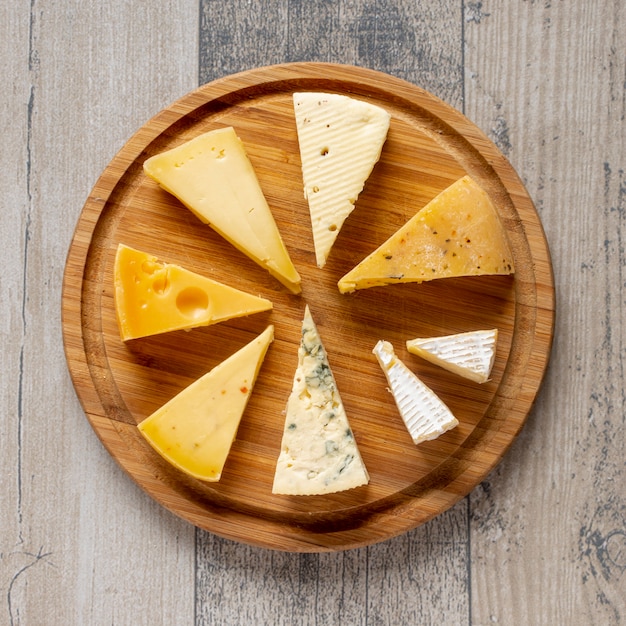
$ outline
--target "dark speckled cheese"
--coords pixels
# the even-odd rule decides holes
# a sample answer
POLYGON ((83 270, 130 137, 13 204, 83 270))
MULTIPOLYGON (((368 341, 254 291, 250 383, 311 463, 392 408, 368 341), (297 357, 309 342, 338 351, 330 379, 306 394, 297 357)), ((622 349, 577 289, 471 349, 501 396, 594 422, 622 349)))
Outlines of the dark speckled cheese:
POLYGON ((494 206, 486 192, 466 175, 439 194, 390 238, 338 282, 340 292, 347 293, 359 289, 396 283, 419 282, 448 277, 469 276, 496 274, 511 274, 514 270, 514 263, 504 230, 494 206))

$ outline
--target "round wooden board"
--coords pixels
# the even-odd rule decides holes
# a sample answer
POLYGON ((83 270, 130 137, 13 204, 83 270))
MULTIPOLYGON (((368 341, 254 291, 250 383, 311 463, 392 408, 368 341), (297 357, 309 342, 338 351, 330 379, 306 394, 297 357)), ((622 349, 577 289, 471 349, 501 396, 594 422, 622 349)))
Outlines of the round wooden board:
POLYGON ((554 320, 554 286, 548 247, 538 215, 518 176, 497 148, 466 117, 418 87, 379 72, 334 64, 294 63, 251 70, 212 82, 182 98, 142 127, 109 164, 85 202, 68 255, 63 286, 63 334, 69 370, 88 419, 110 453, 139 485, 162 505, 197 526, 224 537, 272 549, 307 552, 348 549, 385 540, 417 526, 447 509, 477 485, 499 461, 522 428, 542 381, 551 348, 554 320), (232 125, 243 141, 303 283, 302 295, 294 296, 143 174, 143 160, 207 130, 232 125), (486 189, 498 208, 509 237, 516 264, 516 275, 453 279, 370 289, 344 296, 336 288, 337 280, 444 188, 467 173, 486 189), (321 91, 347 94, 385 107, 393 117, 381 157, 322 270, 316 268, 307 205, 304 199, 292 98, 293 91, 321 91), (309 305, 325 345, 359 448, 371 476, 370 485, 328 496, 288 497, 271 494, 275 464, 280 448, 286 402, 291 388, 305 303, 309 305), (164 462, 143 439, 135 425, 192 382, 273 323, 276 332, 219 483, 204 483, 191 479, 164 462), (114 313, 112 270, 116 246, 121 242, 273 301, 273 311, 221 324, 122 343, 114 313), (371 350, 378 339, 391 340, 399 356, 450 406, 461 424, 435 441, 413 445, 371 350), (406 339, 487 328, 500 330, 492 381, 482 385, 471 383, 406 353, 406 339))

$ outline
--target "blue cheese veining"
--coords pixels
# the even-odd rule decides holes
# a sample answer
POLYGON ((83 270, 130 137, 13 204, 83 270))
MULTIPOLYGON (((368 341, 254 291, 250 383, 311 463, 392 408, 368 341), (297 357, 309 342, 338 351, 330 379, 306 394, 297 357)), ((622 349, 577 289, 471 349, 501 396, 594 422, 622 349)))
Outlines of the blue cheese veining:
POLYGON ((434 439, 457 425, 458 421, 451 411, 435 393, 412 372, 396 355, 391 344, 381 340, 376 345, 373 350, 384 373, 401 416, 415 444, 434 439))
POLYGON ((302 326, 302 336, 298 354, 298 363, 290 396, 288 400, 280 454, 277 463, 272 491, 276 494, 295 495, 313 495, 333 493, 367 484, 369 479, 346 415, 327 356, 316 327, 307 305, 302 326))

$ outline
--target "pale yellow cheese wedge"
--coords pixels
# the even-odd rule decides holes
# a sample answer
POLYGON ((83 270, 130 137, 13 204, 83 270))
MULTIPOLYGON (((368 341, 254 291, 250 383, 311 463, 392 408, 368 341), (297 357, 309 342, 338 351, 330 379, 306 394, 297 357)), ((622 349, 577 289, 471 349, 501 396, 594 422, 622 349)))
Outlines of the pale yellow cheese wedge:
POLYGON ((428 386, 397 357, 391 343, 382 340, 376 343, 373 351, 386 377, 389 387, 401 416, 409 433, 415 444, 434 439, 458 425, 458 421, 444 402, 428 386))
POLYGON ((384 243, 338 281, 340 293, 348 293, 360 289, 399 283, 419 282, 450 277, 510 274, 514 272, 514 263, 505 232, 494 206, 486 192, 466 175, 439 194, 384 243))
POLYGON ((178 265, 159 262, 157 257, 119 243, 116 255, 114 269, 115 299, 117 319, 121 336, 124 341, 166 332, 208 325, 272 309, 272 302, 236 289, 193 272, 178 265))
POLYGON ((175 196, 203 222, 208 224, 231 244, 267 270, 293 293, 299 293, 301 280, 284 244, 255 172, 242 143, 231 126, 208 132, 170 150, 147 159, 144 163, 144 171, 166 190, 175 196))
POLYGON ((199 480, 213 482, 219 480, 263 361, 274 334, 274 326, 269 326, 262 334, 182 391, 138 425, 139 430, 149 443, 161 456, 178 469, 199 480))
POLYGON ((291 393, 288 400, 280 454, 276 466, 272 492, 276 494, 293 495, 316 495, 334 493, 367 484, 370 479, 361 457, 318 331, 307 306, 302 325, 301 341, 298 352, 298 365, 296 369, 291 393))
POLYGON ((444 336, 425 338, 416 338, 405 342, 408 351, 451 372, 478 383, 483 383, 488 381, 494 363, 498 333, 497 329, 480 330, 444 336))
POLYGON ((380 156, 390 123, 390 114, 379 106, 341 94, 306 92, 292 94, 301 160, 305 196, 308 200, 317 265, 323 267, 345 220, 354 209, 357 199, 380 156))

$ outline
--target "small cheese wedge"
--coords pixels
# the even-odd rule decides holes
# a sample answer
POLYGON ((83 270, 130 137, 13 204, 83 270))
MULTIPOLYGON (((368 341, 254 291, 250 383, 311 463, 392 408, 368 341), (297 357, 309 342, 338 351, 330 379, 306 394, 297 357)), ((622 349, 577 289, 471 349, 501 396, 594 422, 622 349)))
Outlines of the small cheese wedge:
POLYGON ((415 444, 434 439, 458 425, 458 421, 451 411, 431 389, 424 383, 397 357, 392 346, 389 342, 381 340, 376 344, 373 351, 384 373, 401 416, 415 444))
POLYGON ((337 93, 293 93, 293 102, 300 150, 305 197, 309 205, 317 266, 323 267, 345 220, 355 207, 356 201, 381 154, 390 123, 390 113, 378 106, 337 93))
POLYGON ((193 477, 203 481, 214 482, 219 480, 267 350, 273 340, 274 328, 270 325, 262 334, 186 388, 138 425, 138 429, 150 444, 161 456, 178 469, 193 477))
POLYGON ((407 350, 412 353, 449 371, 478 383, 483 383, 488 381, 493 366, 498 333, 497 329, 481 330, 429 338, 416 338, 406 342, 407 350))
POLYGON ((302 326, 302 337, 298 352, 298 364, 294 377, 293 386, 287 405, 284 431, 273 484, 272 493, 290 495, 312 495, 334 493, 367 484, 369 477, 360 455, 319 334, 307 305, 302 326))
POLYGON ((486 192, 469 177, 465 176, 451 185, 431 201, 384 243, 339 280, 338 286, 341 293, 348 293, 360 289, 397 283, 420 282, 449 277, 488 275, 506 275, 514 272, 514 263, 504 230, 494 206, 486 192))
POLYGON ((177 147, 147 159, 143 166, 145 172, 166 190, 175 196, 203 222, 208 224, 223 237, 258 264, 266 269, 292 292, 298 294, 301 290, 301 279, 289 256, 249 158, 241 141, 231 126, 205 133, 177 147))
POLYGON ((134 249, 120 243, 116 253, 114 272, 116 315, 121 336, 123 341, 171 331, 199 327, 272 309, 272 302, 236 289, 193 272, 178 265, 159 262, 156 257, 145 252, 134 249))

